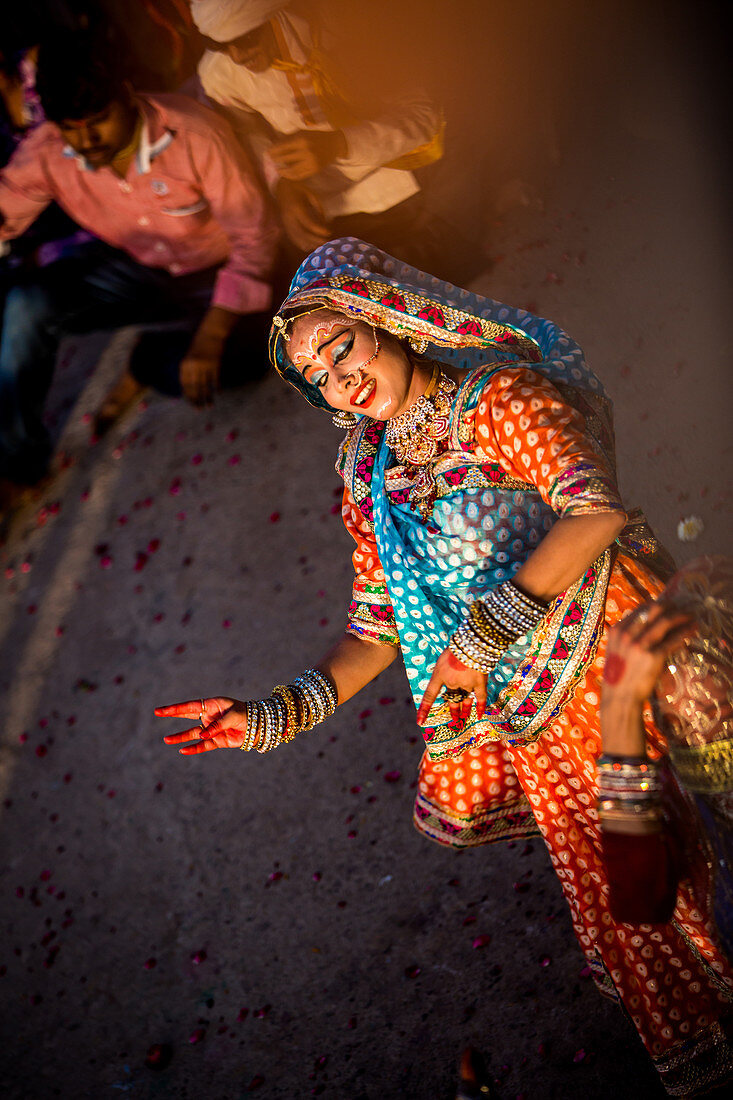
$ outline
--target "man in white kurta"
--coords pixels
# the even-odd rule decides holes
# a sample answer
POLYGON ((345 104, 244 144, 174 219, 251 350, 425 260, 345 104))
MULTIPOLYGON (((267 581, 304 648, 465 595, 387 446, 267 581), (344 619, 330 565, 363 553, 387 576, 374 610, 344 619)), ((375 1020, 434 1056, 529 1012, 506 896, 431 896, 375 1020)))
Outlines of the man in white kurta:
POLYGON ((205 93, 224 110, 233 126, 247 139, 278 202, 286 233, 297 250, 306 252, 336 235, 356 235, 404 255, 411 242, 426 235, 416 229, 423 212, 419 184, 411 169, 439 158, 442 147, 442 118, 428 96, 418 89, 403 90, 389 103, 365 104, 357 89, 337 72, 337 65, 327 53, 328 33, 276 0, 192 0, 192 13, 208 47, 199 64, 199 75, 205 93))

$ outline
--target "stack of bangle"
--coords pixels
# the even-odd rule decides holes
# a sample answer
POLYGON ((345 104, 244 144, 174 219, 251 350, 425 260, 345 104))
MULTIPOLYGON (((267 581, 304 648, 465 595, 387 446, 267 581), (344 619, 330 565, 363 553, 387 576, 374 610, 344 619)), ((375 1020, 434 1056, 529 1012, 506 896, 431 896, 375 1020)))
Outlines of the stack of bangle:
POLYGON ((534 629, 547 611, 547 604, 526 595, 510 581, 506 581, 488 593, 484 599, 474 601, 469 610, 467 618, 453 635, 449 643, 449 648, 462 663, 481 672, 488 673, 494 668, 507 648, 518 638, 534 629))
POLYGON ((247 731, 244 743, 239 747, 244 751, 256 750, 263 753, 291 740, 300 732, 309 730, 335 712, 338 701, 335 686, 318 670, 308 669, 291 684, 275 686, 270 697, 263 700, 246 702, 247 731))
POLYGON ((660 781, 658 765, 644 756, 632 756, 628 757, 604 754, 597 761, 599 789, 598 806, 602 824, 623 826, 632 822, 641 825, 656 825, 661 819, 660 781))

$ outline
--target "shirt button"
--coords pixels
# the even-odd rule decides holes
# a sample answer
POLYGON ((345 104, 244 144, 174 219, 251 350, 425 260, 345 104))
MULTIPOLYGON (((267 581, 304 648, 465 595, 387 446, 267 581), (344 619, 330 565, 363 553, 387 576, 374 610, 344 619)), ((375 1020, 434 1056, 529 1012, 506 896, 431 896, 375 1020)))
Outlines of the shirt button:
POLYGON ((182 268, 181 264, 177 263, 172 263, 169 269, 172 274, 177 274, 181 272, 182 268))
POLYGON ((125 193, 130 193, 132 189, 130 184, 123 180, 124 181, 120 181, 120 190, 125 193))
POLYGON ((147 216, 143 215, 138 220, 138 224, 141 226, 147 226, 150 224, 150 220, 147 216))
POLYGON ((156 241, 154 245, 154 251, 160 253, 166 251, 166 244, 160 241, 156 241))

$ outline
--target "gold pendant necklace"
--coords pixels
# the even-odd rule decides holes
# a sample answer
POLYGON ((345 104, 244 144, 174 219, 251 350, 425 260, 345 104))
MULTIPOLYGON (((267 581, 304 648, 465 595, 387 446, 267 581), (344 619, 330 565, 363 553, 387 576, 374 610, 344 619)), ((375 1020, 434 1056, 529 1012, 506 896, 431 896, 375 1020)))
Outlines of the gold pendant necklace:
POLYGON ((385 437, 386 443, 394 452, 399 463, 412 467, 413 482, 410 494, 411 504, 425 519, 431 510, 435 497, 435 483, 430 466, 438 451, 439 444, 449 433, 451 405, 457 391, 457 384, 435 364, 427 390, 403 413, 388 420, 386 424, 385 437))
POLYGON ((441 371, 436 363, 426 391, 403 413, 388 420, 386 426, 386 442, 393 450, 400 463, 418 466, 430 462, 436 455, 439 442, 447 436, 449 428, 449 418, 452 401, 457 389, 456 383, 441 371))

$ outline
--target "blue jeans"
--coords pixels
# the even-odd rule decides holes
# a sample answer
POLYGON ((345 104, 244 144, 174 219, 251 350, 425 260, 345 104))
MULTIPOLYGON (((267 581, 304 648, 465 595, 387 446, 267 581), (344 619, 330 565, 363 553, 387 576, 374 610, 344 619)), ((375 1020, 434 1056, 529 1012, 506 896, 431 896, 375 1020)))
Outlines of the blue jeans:
MULTIPOLYGON (((182 276, 171 276, 167 271, 143 266, 124 253, 100 242, 93 242, 83 259, 63 260, 38 273, 38 280, 15 285, 7 292, 0 343, 0 475, 22 484, 31 484, 43 477, 51 454, 51 443, 43 421, 43 409, 52 378, 58 343, 65 333, 119 328, 126 325, 177 322, 181 325, 173 332, 148 331, 142 334, 128 367, 139 381, 173 397, 181 394, 178 369, 194 333, 209 306, 218 268, 214 267, 182 276)), ((221 369, 221 386, 236 386, 261 374, 267 361, 266 336, 269 320, 265 314, 243 315, 229 340, 221 369)))

